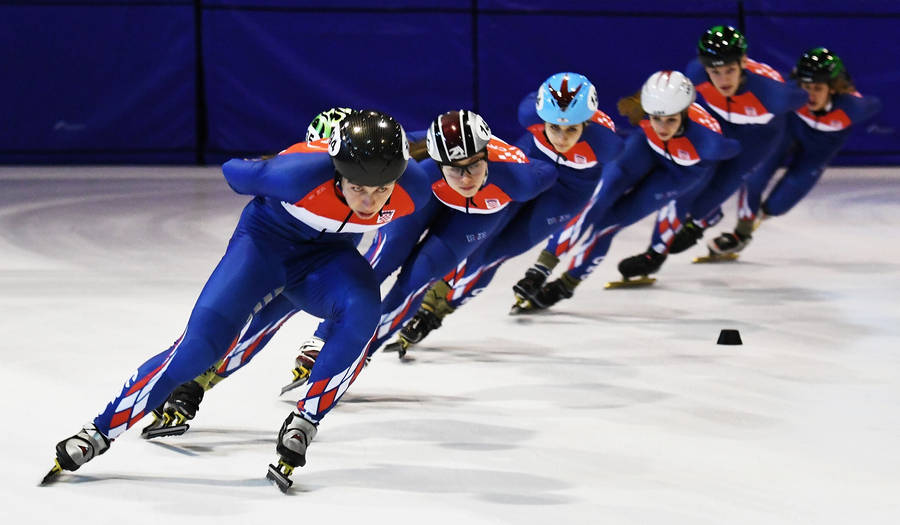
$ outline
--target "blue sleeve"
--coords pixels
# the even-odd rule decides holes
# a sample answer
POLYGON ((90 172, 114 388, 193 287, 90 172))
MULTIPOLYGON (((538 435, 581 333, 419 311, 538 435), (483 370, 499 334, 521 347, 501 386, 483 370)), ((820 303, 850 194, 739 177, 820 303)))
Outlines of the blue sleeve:
POLYGON ((407 140, 410 142, 417 142, 425 140, 427 135, 427 128, 426 130, 422 130, 407 132, 407 140))
POLYGON ((739 141, 722 136, 720 136, 720 145, 718 155, 710 158, 713 160, 725 160, 730 159, 738 155, 742 149, 739 141))
MULTIPOLYGON (((589 143, 594 151, 598 161, 601 163, 607 163, 617 158, 623 149, 623 140, 613 131, 609 128, 601 124, 593 123, 585 127, 582 138, 589 143)), ((639 133, 640 139, 644 138, 643 133, 639 133)))
POLYGON ((791 82, 787 83, 778 81, 764 77, 758 77, 762 84, 767 96, 763 102, 769 110, 776 115, 784 114, 803 107, 808 99, 807 93, 795 83, 791 82))
POLYGON ((732 158, 738 155, 741 150, 741 145, 739 141, 732 139, 708 129, 699 124, 692 122, 692 125, 697 127, 700 132, 701 141, 697 145, 698 153, 703 161, 720 161, 732 158))
POLYGON ((514 201, 526 201, 534 198, 551 187, 556 181, 558 177, 558 170, 556 165, 546 161, 529 158, 529 163, 494 163, 489 174, 489 182, 496 184, 514 201))
POLYGON ((264 160, 231 159, 222 166, 223 173, 228 184, 236 192, 240 194, 272 197, 287 202, 297 202, 333 173, 333 165, 327 153, 291 153, 264 160))
POLYGON ((709 80, 705 69, 698 59, 695 58, 686 65, 684 73, 691 81, 695 86, 703 83, 709 80))
POLYGON ((882 101, 876 97, 870 96, 857 97, 852 95, 841 95, 841 103, 854 125, 866 121, 882 111, 882 101))
POLYGON ((644 133, 633 133, 627 140, 620 156, 613 161, 604 166, 601 178, 602 184, 596 199, 598 206, 609 207, 630 188, 634 186, 656 166, 658 155, 652 151, 646 143, 646 137, 644 133))
POLYGON ((406 169, 400 180, 401 185, 413 201, 416 211, 425 206, 431 196, 431 182, 428 175, 418 163, 411 160, 408 164, 406 169))
POLYGON ((536 110, 537 92, 535 91, 525 96, 518 106, 518 121, 525 129, 532 125, 542 123, 543 121, 538 115, 536 110))

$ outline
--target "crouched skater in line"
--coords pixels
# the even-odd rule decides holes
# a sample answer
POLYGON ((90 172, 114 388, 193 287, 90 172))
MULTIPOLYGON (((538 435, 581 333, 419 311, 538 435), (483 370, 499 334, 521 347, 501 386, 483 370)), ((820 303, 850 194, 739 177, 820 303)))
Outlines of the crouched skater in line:
POLYGON ((276 449, 279 457, 277 465, 270 465, 268 477, 285 490, 292 484, 288 477, 294 468, 305 464, 307 447, 317 433, 317 426, 357 376, 364 363, 365 349, 379 321, 380 295, 374 272, 355 246, 358 235, 413 212, 431 197, 427 179, 418 167, 408 163, 408 144, 402 126, 389 116, 372 110, 349 115, 329 140, 297 144, 270 160, 231 160, 222 167, 227 182, 237 193, 254 196, 243 212, 226 251, 204 287, 192 311, 185 330, 172 347, 145 361, 125 383, 119 395, 95 418, 74 435, 56 445, 56 463, 43 482, 51 481, 61 470, 73 471, 108 450, 113 441, 166 399, 176 387, 207 370, 237 342, 248 319, 278 297, 315 316, 332 319, 339 328, 322 348, 315 368, 297 404, 280 429, 276 449))

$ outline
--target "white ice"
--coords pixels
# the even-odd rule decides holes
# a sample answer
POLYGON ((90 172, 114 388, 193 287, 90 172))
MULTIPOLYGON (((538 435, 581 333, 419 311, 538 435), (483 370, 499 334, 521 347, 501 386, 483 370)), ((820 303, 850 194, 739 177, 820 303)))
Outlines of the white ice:
MULTIPOLYGON (((181 331, 197 294, 221 254, 246 198, 232 194, 214 168, 0 168, 0 311, 3 465, 1 523, 170 524, 292 523, 365 524, 649 524, 900 523, 900 304, 900 170, 832 169, 793 213, 764 222, 738 263, 696 266, 689 261, 704 248, 670 258, 651 289, 605 291, 602 284, 616 277, 617 260, 644 250, 650 235, 650 218, 618 235, 607 260, 572 298, 543 316, 508 317, 512 284, 533 260, 536 250, 504 265, 490 289, 451 317, 403 362, 381 352, 321 426, 306 467, 296 471, 293 494, 286 497, 264 479, 267 464, 275 460, 274 437, 294 400, 276 395, 289 378, 297 346, 314 329, 314 318, 296 315, 254 363, 210 392, 186 436, 147 442, 132 428, 107 453, 49 487, 36 485, 52 464, 54 445, 98 413, 142 360, 168 347, 181 331), (715 340, 722 328, 740 329, 743 346, 719 346, 715 340)), ((731 205, 724 227, 734 222, 731 205)))

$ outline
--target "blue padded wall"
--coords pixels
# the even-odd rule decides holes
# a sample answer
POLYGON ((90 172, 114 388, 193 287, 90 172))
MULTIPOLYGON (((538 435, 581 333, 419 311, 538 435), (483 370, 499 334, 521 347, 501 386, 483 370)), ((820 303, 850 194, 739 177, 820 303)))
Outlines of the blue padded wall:
POLYGON ((473 103, 472 22, 467 14, 435 13, 427 17, 406 13, 378 14, 378 23, 367 13, 344 13, 337 24, 333 13, 211 10, 204 13, 204 62, 209 122, 208 152, 215 155, 244 151, 276 151, 302 139, 310 119, 319 111, 337 105, 381 109, 395 116, 408 128, 424 128, 434 115, 449 108, 471 107, 473 103))
POLYGON ((826 44, 842 55, 861 92, 882 97, 886 108, 873 122, 857 130, 836 162, 858 164, 900 164, 900 109, 888 102, 900 84, 900 74, 891 64, 900 63, 900 42, 890 38, 900 24, 900 1, 877 0, 850 5, 844 0, 817 0, 814 11, 802 0, 644 0, 637 2, 598 0, 257 0, 64 0, 33 2, 0 0, 0 62, 6 70, 0 88, 5 126, 0 127, 0 162, 218 162, 231 155, 272 152, 301 139, 313 114, 333 105, 379 108, 392 113, 409 129, 421 129, 441 111, 465 107, 482 112, 498 136, 514 141, 521 133, 514 116, 518 101, 550 74, 567 69, 584 73, 597 84, 601 106, 626 133, 629 125, 614 110, 617 99, 637 90, 648 74, 661 68, 681 68, 695 53, 695 42, 704 28, 717 23, 734 23, 747 31, 751 56, 787 72, 804 48, 826 44))
POLYGON ((2 93, 4 126, 0 126, 0 161, 12 162, 194 162, 196 146, 193 9, 188 1, 185 5, 130 5, 121 2, 117 5, 0 5, 0 62, 4 69, 2 93))

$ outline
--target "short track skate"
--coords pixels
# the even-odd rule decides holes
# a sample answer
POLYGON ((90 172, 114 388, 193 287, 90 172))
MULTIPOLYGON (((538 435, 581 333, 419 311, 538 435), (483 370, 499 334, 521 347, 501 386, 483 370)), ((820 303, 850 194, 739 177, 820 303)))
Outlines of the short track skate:
POLYGON ((395 341, 384 346, 383 352, 398 352, 398 358, 402 359, 406 356, 407 351, 411 344, 402 337, 397 337, 399 338, 395 341))
POLYGON ((534 313, 538 312, 541 308, 536 307, 530 300, 521 298, 522 297, 516 297, 516 302, 512 306, 509 312, 509 315, 525 315, 534 313))
POLYGON ((51 469, 42 479, 39 486, 45 486, 51 484, 59 479, 59 475, 63 470, 58 460, 56 458, 54 461, 54 465, 51 469))
POLYGON ((622 280, 606 282, 605 289, 631 288, 646 287, 652 285, 656 282, 656 279, 645 275, 630 278, 624 277, 622 280))
POLYGON ((298 368, 294 368, 292 372, 294 376, 294 380, 281 388, 280 395, 282 395, 289 391, 293 390, 307 383, 310 375, 310 372, 306 370, 301 370, 298 368))
POLYGON ((178 436, 183 435, 191 427, 186 422, 187 420, 183 414, 176 412, 174 414, 164 413, 160 416, 154 411, 153 413, 154 421, 142 430, 141 437, 145 439, 151 439, 163 437, 178 436))
POLYGON ((696 257, 691 262, 699 264, 704 263, 714 263, 729 262, 736 261, 739 257, 739 253, 716 254, 710 253, 709 255, 696 257))
POLYGON ((274 483, 281 491, 283 493, 287 494, 293 483, 289 476, 292 475, 294 468, 286 463, 282 460, 279 460, 278 465, 269 464, 266 478, 274 483))

